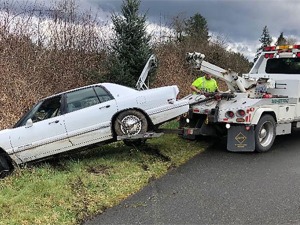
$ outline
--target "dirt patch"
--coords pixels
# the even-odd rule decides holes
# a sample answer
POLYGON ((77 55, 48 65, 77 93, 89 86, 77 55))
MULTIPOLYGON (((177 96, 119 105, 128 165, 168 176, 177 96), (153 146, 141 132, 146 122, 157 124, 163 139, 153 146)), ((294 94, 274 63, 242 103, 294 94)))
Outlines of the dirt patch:
POLYGON ((95 166, 90 166, 85 170, 88 172, 94 174, 101 175, 105 175, 109 174, 109 169, 110 171, 111 167, 103 165, 99 165, 95 166))

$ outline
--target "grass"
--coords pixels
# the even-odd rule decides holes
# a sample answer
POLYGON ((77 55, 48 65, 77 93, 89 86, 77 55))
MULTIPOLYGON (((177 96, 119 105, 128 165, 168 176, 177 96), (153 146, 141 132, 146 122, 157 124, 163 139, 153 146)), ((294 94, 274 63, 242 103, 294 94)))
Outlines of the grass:
POLYGON ((151 180, 156 179, 167 173, 170 168, 176 167, 182 164, 197 154, 203 151, 207 143, 201 142, 193 142, 181 139, 176 135, 165 134, 159 138, 148 140, 146 145, 138 147, 127 147, 121 142, 117 142, 112 144, 94 148, 76 153, 72 153, 67 156, 53 159, 27 166, 17 170, 10 176, 0 181, 0 224, 19 224, 80 224, 84 219, 97 213, 103 212, 106 208, 114 206, 124 199, 136 192, 148 184, 151 180))

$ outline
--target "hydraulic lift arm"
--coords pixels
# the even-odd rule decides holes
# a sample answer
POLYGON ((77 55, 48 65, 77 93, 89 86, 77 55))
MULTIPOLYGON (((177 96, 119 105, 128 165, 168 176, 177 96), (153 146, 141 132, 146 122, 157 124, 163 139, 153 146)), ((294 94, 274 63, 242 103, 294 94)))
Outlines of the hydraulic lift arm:
POLYGON ((204 60, 205 55, 197 52, 192 52, 194 53, 187 53, 187 54, 186 58, 189 63, 193 64, 194 68, 195 68, 206 73, 208 73, 217 78, 218 78, 226 83, 231 92, 236 92, 236 91, 244 93, 248 91, 246 89, 253 85, 253 82, 250 82, 237 74, 236 72, 230 70, 226 70, 222 68, 212 64, 204 60))
POLYGON ((149 87, 145 83, 148 76, 149 72, 152 68, 157 67, 157 60, 155 56, 153 55, 151 55, 148 60, 138 80, 136 84, 136 89, 138 90, 142 90, 149 89, 149 87))

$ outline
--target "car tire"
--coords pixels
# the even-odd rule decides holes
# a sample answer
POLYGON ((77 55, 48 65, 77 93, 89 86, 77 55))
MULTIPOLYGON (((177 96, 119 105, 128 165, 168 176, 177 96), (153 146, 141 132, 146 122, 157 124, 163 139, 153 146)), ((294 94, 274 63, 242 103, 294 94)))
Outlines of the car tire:
POLYGON ((12 171, 12 167, 11 167, 9 162, 8 161, 6 156, 2 154, 0 154, 0 178, 3 178, 9 175, 12 171))
POLYGON ((117 117, 114 123, 114 129, 117 136, 129 135, 132 136, 139 134, 141 134, 147 132, 148 128, 148 122, 144 114, 139 111, 135 110, 128 110, 121 112, 117 117))
POLYGON ((258 152, 267 152, 272 146, 274 142, 276 134, 276 123, 272 115, 266 114, 261 117, 258 123, 255 128, 255 150, 258 152))

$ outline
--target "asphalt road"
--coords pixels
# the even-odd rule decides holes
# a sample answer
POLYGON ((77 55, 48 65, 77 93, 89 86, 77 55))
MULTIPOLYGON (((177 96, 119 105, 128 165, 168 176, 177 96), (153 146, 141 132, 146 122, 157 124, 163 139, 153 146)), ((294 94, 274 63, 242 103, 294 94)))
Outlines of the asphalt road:
POLYGON ((239 224, 300 224, 300 132, 298 131, 292 135, 277 137, 272 151, 265 153, 230 153, 225 150, 225 144, 215 143, 203 153, 198 155, 184 165, 171 171, 165 176, 158 180, 152 182, 140 192, 130 197, 119 205, 106 211, 92 220, 86 221, 85 225, 96 224, 145 224, 149 225, 174 224, 239 224))

